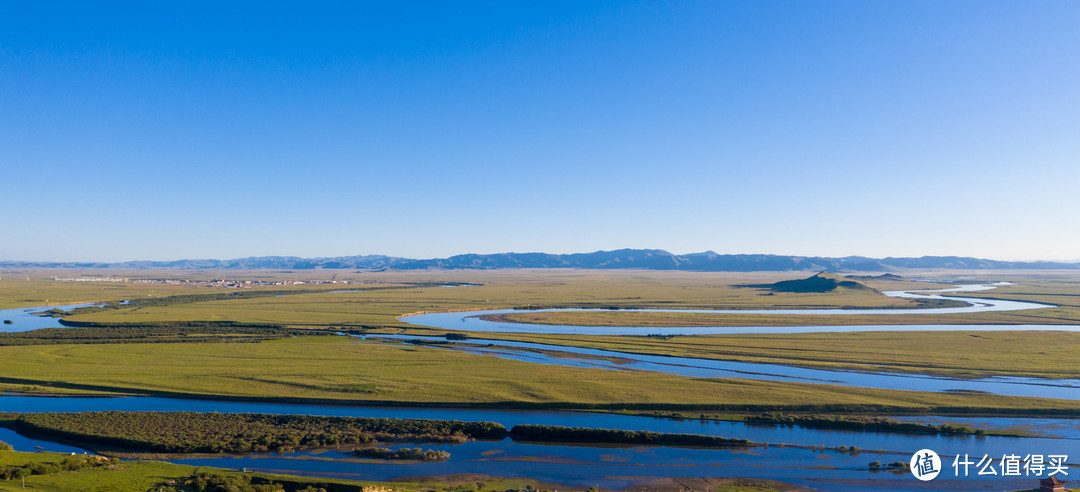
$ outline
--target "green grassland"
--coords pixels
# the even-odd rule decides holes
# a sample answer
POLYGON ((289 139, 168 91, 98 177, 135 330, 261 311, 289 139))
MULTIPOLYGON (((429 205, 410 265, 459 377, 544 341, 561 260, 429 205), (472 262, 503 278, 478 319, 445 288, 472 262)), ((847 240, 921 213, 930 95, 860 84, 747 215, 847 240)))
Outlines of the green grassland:
MULTIPOLYGON (((0 346, 2 390, 33 386, 42 391, 99 391, 178 396, 376 403, 502 406, 625 408, 815 408, 830 404, 846 408, 894 408, 917 413, 940 407, 957 411, 972 408, 1073 411, 1075 402, 974 395, 935 394, 730 379, 689 378, 652 373, 562 367, 535 364, 419 346, 394 346, 329 335, 249 343, 220 343, 0 346)), ((340 278, 370 282, 471 282, 483 286, 403 288, 360 287, 364 292, 328 293, 341 287, 311 286, 311 293, 128 307, 73 316, 74 321, 98 323, 170 323, 192 321, 279 324, 302 328, 331 329, 342 327, 438 335, 442 330, 418 328, 396 319, 403 314, 420 311, 505 308, 523 305, 686 308, 911 307, 910 301, 882 296, 876 291, 944 287, 936 284, 891 280, 860 280, 873 289, 844 289, 823 293, 785 293, 741 286, 805 277, 802 273, 718 273, 637 271, 496 271, 345 273, 340 278)), ((1069 333, 941 333, 839 333, 796 335, 745 335, 656 338, 497 334, 492 337, 654 354, 704 357, 818 367, 973 376, 1000 374, 1077 378, 1077 336, 1069 333)), ((973 281, 1008 280, 1019 284, 976 295, 1053 302, 1063 307, 1020 312, 957 315, 895 314, 860 321, 895 323, 893 317, 921 323, 1007 322, 1076 322, 1080 308, 1080 275, 1055 272, 993 272, 973 281)), ((137 287, 158 297, 161 284, 107 284, 54 282, 41 276, 28 282, 5 273, 0 288, 5 303, 23 302, 49 289, 48 295, 73 300, 104 300, 137 287)), ((861 316, 815 316, 782 321, 794 324, 828 324, 857 321, 861 316)), ((762 324, 773 315, 714 315, 745 319, 746 324, 762 324)), ((171 294, 212 293, 220 290, 184 286, 171 294)), ((325 279, 342 272, 314 271, 302 274, 325 279)), ((246 272, 250 275, 296 277, 294 273, 246 272)), ((910 276, 953 276, 957 272, 924 272, 910 276)), ((632 313, 600 312, 594 320, 632 313)))
POLYGON ((71 321, 109 322, 214 321, 227 320, 248 323, 273 323, 309 326, 362 325, 408 327, 396 318, 411 312, 509 308, 527 305, 560 306, 693 308, 740 308, 911 307, 917 305, 909 300, 886 297, 872 291, 853 290, 825 293, 774 293, 740 286, 796 277, 801 274, 746 274, 667 272, 527 271, 503 271, 485 272, 469 271, 387 276, 369 273, 371 279, 419 282, 437 280, 482 283, 474 287, 377 290, 332 294, 324 292, 288 296, 214 301, 202 303, 120 309, 74 316, 71 321))
MULTIPOLYGON (((857 314, 835 315, 729 314, 691 313, 594 312, 548 312, 540 313, 526 311, 491 317, 500 321, 527 323, 585 326, 637 326, 648 327, 671 326, 797 326, 886 324, 891 325, 932 324, 1080 324, 1080 278, 1072 281, 1037 279, 1017 279, 1022 285, 1002 286, 990 291, 945 294, 956 297, 984 297, 1051 304, 1057 307, 1033 310, 950 314, 912 313, 899 309, 896 314, 861 315, 857 314)), ((920 288, 936 288, 924 283, 920 288)), ((824 294, 799 294, 810 297, 824 294)))
MULTIPOLYGON (((1073 325, 1080 324, 1080 311, 1064 307, 1044 310, 951 314, 913 314, 909 313, 862 315, 803 315, 679 313, 635 312, 525 312, 486 316, 487 320, 536 324, 588 326, 692 327, 697 326, 723 326, 728 327, 751 326, 817 326, 840 325, 848 326, 871 325, 982 324, 1052 324, 1073 325)), ((647 334, 649 330, 643 329, 642 333, 647 334)))
MULTIPOLYGON (((799 273, 732 273, 544 270, 534 271, 500 271, 408 272, 355 274, 357 280, 407 282, 458 281, 484 284, 479 286, 447 288, 389 289, 366 288, 363 292, 327 293, 334 288, 309 286, 313 293, 292 295, 117 309, 71 316, 70 321, 106 323, 136 323, 190 321, 231 321, 243 323, 269 323, 312 327, 357 326, 403 328, 411 326, 396 318, 412 312, 512 308, 526 305, 552 307, 640 307, 684 309, 897 308, 897 315, 809 315, 598 312, 594 313, 537 313, 525 311, 508 315, 512 321, 584 325, 663 326, 749 326, 863 324, 960 324, 983 323, 1027 324, 1080 324, 1080 277, 1074 273, 997 273, 981 276, 988 280, 1012 280, 1020 285, 1001 287, 992 291, 968 294, 1056 304, 1060 307, 1025 311, 957 314, 910 314, 905 310, 922 306, 910 300, 887 297, 874 290, 844 289, 822 293, 773 292, 763 288, 740 287, 805 276, 799 273)), ((891 280, 861 280, 876 290, 933 289, 947 285, 891 280)), ((933 272, 929 275, 952 276, 933 272)))
MULTIPOLYGON (((538 490, 548 488, 552 485, 525 478, 501 478, 477 475, 425 479, 405 482, 377 482, 282 475, 175 464, 153 461, 125 461, 114 465, 26 477, 25 482, 18 479, 0 480, 0 491, 20 491, 31 490, 64 492, 76 490, 85 491, 145 492, 172 485, 196 473, 217 474, 234 477, 247 476, 285 484, 290 491, 308 486, 321 487, 333 490, 364 492, 417 492, 422 491, 445 492, 498 491, 524 489, 528 485, 538 490)), ((30 463, 58 464, 69 456, 61 453, 0 451, 0 467, 11 465, 20 466, 30 463)), ((584 490, 585 488, 558 485, 559 490, 584 490)), ((783 490, 772 486, 764 487, 752 490, 783 490)), ((733 488, 724 490, 751 490, 733 488)))
MULTIPOLYGON (((191 286, 163 284, 147 284, 112 282, 60 282, 51 279, 55 276, 60 277, 78 277, 81 272, 73 272, 65 270, 32 270, 30 271, 0 271, 0 309, 37 306, 75 304, 108 300, 119 300, 150 296, 158 296, 197 292, 221 291, 223 289, 197 289, 191 286)), ((103 275, 124 276, 124 272, 85 272, 103 275)), ((162 272, 163 276, 175 277, 173 272, 162 272)))
POLYGON ((168 344, 60 345, 0 347, 0 360, 4 360, 4 383, 164 396, 364 404, 463 405, 494 407, 640 409, 674 409, 683 408, 772 410, 797 409, 878 410, 883 408, 910 413, 984 411, 1008 413, 1015 411, 1074 413, 1080 410, 1077 402, 974 394, 929 393, 853 388, 816 384, 683 377, 654 373, 542 365, 426 347, 389 345, 330 336, 235 344, 168 344))
POLYGON ((226 280, 277 281, 283 282, 306 281, 393 282, 424 282, 440 275, 417 276, 407 275, 389 277, 381 274, 363 274, 350 270, 182 270, 178 269, 156 270, 112 270, 42 269, 0 269, 0 309, 34 306, 60 305, 189 294, 226 293, 241 291, 276 290, 286 289, 319 291, 338 290, 357 287, 352 285, 332 284, 312 284, 269 286, 255 286, 245 289, 197 286, 189 284, 143 283, 138 282, 149 279, 167 279, 191 281, 226 280), (81 276, 102 277, 109 276, 128 280, 128 282, 82 282, 58 281, 53 278, 76 278, 81 276))
POLYGON ((778 364, 812 368, 926 374, 963 378, 973 378, 997 375, 1049 378, 1080 378, 1080 332, 1038 331, 997 331, 897 332, 882 331, 878 332, 782 334, 700 335, 665 338, 640 336, 550 335, 490 334, 492 338, 609 350, 632 353, 778 364))
POLYGON ((85 396, 116 396, 115 392, 80 390, 48 386, 42 386, 31 384, 22 384, 0 383, 0 393, 6 393, 28 395, 57 396, 72 396, 76 395, 85 396))

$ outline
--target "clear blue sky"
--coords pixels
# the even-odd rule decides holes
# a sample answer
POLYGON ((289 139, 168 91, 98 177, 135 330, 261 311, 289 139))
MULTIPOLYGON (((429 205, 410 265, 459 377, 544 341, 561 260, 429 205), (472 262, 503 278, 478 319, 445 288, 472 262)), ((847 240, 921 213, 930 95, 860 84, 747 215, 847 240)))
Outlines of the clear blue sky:
POLYGON ((628 247, 693 252, 892 256, 965 255, 1005 259, 1080 259, 1080 1, 906 1, 406 2, 1 2, 0 7, 0 260, 112 260, 380 254, 415 257, 512 251, 577 252, 628 247))

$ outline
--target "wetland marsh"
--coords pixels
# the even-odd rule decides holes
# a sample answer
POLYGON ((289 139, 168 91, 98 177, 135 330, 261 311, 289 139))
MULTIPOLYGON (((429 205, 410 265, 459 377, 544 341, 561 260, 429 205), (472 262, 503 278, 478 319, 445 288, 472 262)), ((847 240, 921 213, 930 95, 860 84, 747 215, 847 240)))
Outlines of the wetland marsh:
MULTIPOLYGON (((0 397, 2 411, 172 410, 276 412, 302 414, 446 418, 706 434, 771 443, 770 448, 747 452, 657 446, 616 448, 513 442, 472 442, 454 446, 419 442, 398 444, 451 453, 444 463, 362 462, 336 450, 268 455, 178 458, 176 463, 388 481, 409 475, 439 475, 448 473, 517 474, 555 483, 620 488, 640 482, 619 477, 740 476, 835 490, 906 490, 912 476, 872 473, 863 462, 902 460, 909 451, 935 445, 941 453, 1017 449, 1068 452, 1076 437, 1066 423, 1079 414, 1075 347, 1080 336, 1071 325, 990 325, 980 320, 1071 319, 1060 315, 1078 308, 1068 295, 1080 285, 1032 296, 1046 284, 1076 282, 1065 276, 1035 280, 1017 275, 992 278, 999 292, 963 287, 943 300, 972 303, 970 307, 918 305, 893 291, 929 290, 926 283, 892 280, 871 283, 881 289, 820 294, 764 292, 735 286, 771 276, 639 272, 477 273, 467 279, 457 271, 438 278, 466 285, 443 289, 416 273, 398 274, 391 289, 315 289, 279 295, 214 298, 193 302, 114 303, 64 318, 90 328, 160 326, 227 329, 228 323, 262 323, 297 331, 289 338, 243 343, 224 334, 215 342, 101 344, 76 341, 49 345, 0 346, 5 361, 0 388, 13 393, 143 395, 132 399, 0 397), (682 415, 735 415, 775 410, 961 419, 985 428, 1057 428, 1064 439, 911 435, 751 425, 713 420, 677 420, 610 413, 672 411, 682 415), (603 335, 587 331, 611 327, 571 326, 569 333, 501 331, 501 326, 551 328, 540 324, 484 321, 482 307, 492 305, 511 315, 542 316, 548 313, 597 317, 582 324, 604 324, 606 316, 706 316, 730 326, 761 318, 761 326, 721 327, 721 333, 693 335, 694 326, 626 326, 603 335), (506 308, 569 305, 572 312, 506 308), (898 317, 917 324, 867 325, 866 320, 888 321, 898 317), (818 447, 859 447, 858 453, 822 451, 818 447), (774 326, 790 316, 804 326, 774 326), (806 317, 837 324, 806 325, 806 317), (450 313, 403 316, 421 311, 446 311, 450 313), (602 410, 609 413, 570 412, 566 409, 602 410), (910 343, 915 333, 925 349, 910 343), (445 318, 447 323, 419 322, 445 318)), ((957 489, 986 487, 981 479, 953 483, 957 489)), ((32 441, 8 435, 23 448, 32 441)))

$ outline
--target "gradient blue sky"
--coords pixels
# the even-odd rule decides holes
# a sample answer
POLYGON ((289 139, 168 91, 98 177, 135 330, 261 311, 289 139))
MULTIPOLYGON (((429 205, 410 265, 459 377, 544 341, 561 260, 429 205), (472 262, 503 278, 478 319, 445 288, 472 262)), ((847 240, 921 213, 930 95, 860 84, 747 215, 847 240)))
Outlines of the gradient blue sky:
POLYGON ((2 2, 0 6, 0 260, 114 260, 375 254, 420 257, 511 251, 577 252, 628 247, 693 252, 892 256, 965 255, 1005 259, 1080 259, 1080 2, 908 1, 405 2, 2 2))

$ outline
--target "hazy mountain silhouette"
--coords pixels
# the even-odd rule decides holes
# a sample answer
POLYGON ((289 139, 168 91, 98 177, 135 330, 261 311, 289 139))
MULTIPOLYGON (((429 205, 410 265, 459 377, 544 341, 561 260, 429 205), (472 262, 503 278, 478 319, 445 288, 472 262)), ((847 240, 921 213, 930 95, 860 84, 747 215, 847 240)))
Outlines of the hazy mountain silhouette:
POLYGON ((227 260, 201 259, 168 261, 90 262, 34 262, 0 261, 0 268, 106 268, 129 269, 171 268, 182 269, 357 269, 368 270, 391 269, 405 270, 428 269, 578 268, 585 269, 632 269, 745 272, 758 271, 882 271, 912 269, 1078 269, 1080 264, 1057 262, 1015 262, 952 256, 926 256, 915 258, 872 258, 859 256, 837 257, 815 257, 757 254, 719 254, 711 251, 681 255, 653 249, 621 249, 612 251, 567 254, 526 253, 469 254, 433 259, 413 259, 380 255, 306 258, 283 256, 250 257, 227 260))

